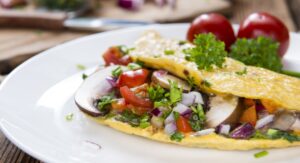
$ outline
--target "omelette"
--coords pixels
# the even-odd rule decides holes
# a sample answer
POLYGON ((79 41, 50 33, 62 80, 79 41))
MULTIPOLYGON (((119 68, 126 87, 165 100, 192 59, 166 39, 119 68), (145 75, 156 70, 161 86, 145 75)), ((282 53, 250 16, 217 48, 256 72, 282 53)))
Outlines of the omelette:
POLYGON ((133 48, 127 49, 122 46, 115 46, 108 49, 104 55, 104 61, 110 60, 113 64, 107 64, 106 68, 98 70, 86 79, 75 94, 75 101, 79 108, 95 121, 125 133, 139 136, 158 141, 186 146, 204 148, 211 148, 223 150, 242 150, 276 148, 280 148, 300 145, 300 80, 296 78, 277 73, 263 68, 248 66, 234 59, 225 57, 222 68, 215 67, 211 71, 200 69, 197 64, 186 59, 185 49, 193 48, 195 45, 177 40, 164 38, 155 31, 148 31, 136 41, 133 48), (116 57, 122 57, 116 65, 116 57))

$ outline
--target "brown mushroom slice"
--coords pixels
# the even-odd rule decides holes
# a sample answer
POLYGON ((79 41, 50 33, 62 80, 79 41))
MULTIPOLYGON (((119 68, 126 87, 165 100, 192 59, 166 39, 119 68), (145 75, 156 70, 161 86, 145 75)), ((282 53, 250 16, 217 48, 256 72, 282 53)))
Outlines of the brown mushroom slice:
POLYGON ((278 112, 275 117, 274 123, 272 124, 271 128, 278 129, 284 131, 286 131, 290 129, 292 125, 296 122, 297 116, 295 112, 289 111, 280 111, 282 112, 278 112))
POLYGON ((169 72, 162 70, 157 70, 159 71, 154 71, 151 78, 153 82, 159 85, 164 88, 169 89, 170 89, 170 85, 169 81, 173 81, 177 83, 179 85, 177 86, 181 88, 185 91, 190 91, 191 89, 191 88, 187 82, 173 75, 167 73, 169 72))
POLYGON ((76 93, 75 94, 75 102, 79 109, 85 113, 91 116, 98 117, 96 116, 101 116, 102 114, 96 107, 96 101, 108 93, 112 87, 110 83, 108 82, 106 78, 110 76, 111 76, 112 71, 118 67, 116 66, 112 66, 99 70, 95 72, 87 78, 84 81, 78 89, 76 93))
POLYGON ((229 95, 225 96, 214 96, 209 98, 209 105, 210 109, 206 114, 206 124, 208 128, 213 128, 223 123, 229 124, 238 122, 241 114, 242 112, 242 108, 239 103, 239 98, 236 96, 229 95))

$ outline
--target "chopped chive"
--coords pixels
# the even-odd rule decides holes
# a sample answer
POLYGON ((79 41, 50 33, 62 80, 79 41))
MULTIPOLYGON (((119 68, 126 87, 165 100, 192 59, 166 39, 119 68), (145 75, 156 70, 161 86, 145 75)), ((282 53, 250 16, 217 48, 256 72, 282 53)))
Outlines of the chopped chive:
POLYGON ((87 68, 85 66, 81 64, 77 64, 76 66, 78 70, 85 70, 87 68))
POLYGON ((171 55, 175 54, 175 51, 173 50, 166 50, 164 51, 165 55, 171 55))
POLYGON ((268 151, 260 151, 262 152, 255 153, 254 156, 255 158, 259 158, 264 157, 268 155, 268 151))
POLYGON ((143 68, 138 64, 136 63, 130 63, 126 66, 131 70, 135 70, 143 68))
POLYGON ((73 118, 74 114, 73 113, 69 113, 69 114, 65 116, 65 118, 67 121, 71 121, 73 118))

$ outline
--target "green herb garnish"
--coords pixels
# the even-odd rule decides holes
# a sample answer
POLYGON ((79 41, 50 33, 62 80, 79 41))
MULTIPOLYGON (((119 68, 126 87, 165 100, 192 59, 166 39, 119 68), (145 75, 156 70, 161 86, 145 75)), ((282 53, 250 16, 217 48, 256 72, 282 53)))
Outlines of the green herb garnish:
POLYGON ((116 116, 116 120, 117 120, 127 123, 132 126, 135 127, 145 128, 149 126, 150 126, 150 116, 145 114, 141 116, 136 114, 129 110, 126 110, 121 113, 117 118, 116 116))
POLYGON ((130 63, 126 66, 131 70, 135 70, 143 68, 138 64, 136 63, 130 63))
POLYGON ((243 75, 247 74, 247 68, 245 67, 243 71, 240 71, 234 72, 238 75, 243 75))
POLYGON ((223 63, 225 62, 225 58, 227 55, 224 42, 220 41, 217 40, 215 36, 211 33, 207 34, 198 34, 194 40, 194 45, 195 43, 196 47, 190 48, 183 51, 186 55, 186 59, 189 61, 192 61, 196 63, 198 67, 198 69, 202 70, 203 69, 208 71, 212 70, 215 66, 221 68, 223 67, 223 63))
POLYGON ((182 98, 182 88, 179 88, 177 82, 171 81, 169 81, 170 85, 170 102, 173 104, 180 101, 182 98))
POLYGON ((198 86, 195 84, 195 80, 194 77, 187 77, 187 81, 190 87, 192 88, 196 88, 198 86))
POLYGON ((117 68, 112 71, 112 76, 115 77, 119 77, 119 75, 123 72, 121 67, 119 65, 117 68))
POLYGON ((179 118, 180 114, 178 112, 174 111, 173 110, 173 114, 175 121, 179 118))
POLYGON ((231 47, 231 51, 229 55, 230 57, 240 61, 248 65, 249 65, 266 68, 277 72, 281 72, 282 66, 282 65, 278 52, 279 43, 276 42, 269 38, 263 37, 261 36, 255 39, 244 39, 246 38, 238 39, 231 47))
POLYGON ((86 68, 84 65, 78 64, 76 66, 78 70, 85 70, 86 68))
POLYGON ((262 152, 255 153, 254 156, 256 158, 260 158, 268 155, 268 151, 260 151, 262 152))
POLYGON ((156 85, 148 87, 147 92, 148 90, 149 99, 152 101, 161 101, 165 96, 164 97, 165 91, 162 87, 158 85, 156 85))
POLYGON ((173 141, 175 141, 180 142, 184 137, 184 135, 183 134, 179 132, 175 132, 175 133, 171 135, 170 139, 173 141))
POLYGON ((140 122, 139 127, 143 129, 149 127, 150 125, 150 121, 149 123, 150 119, 150 116, 148 115, 144 115, 140 118, 140 122))
POLYGON ((201 104, 198 104, 197 107, 192 106, 191 108, 192 110, 193 111, 191 116, 189 120, 189 124, 190 124, 192 129, 194 130, 192 131, 199 131, 203 129, 205 124, 206 117, 202 106, 201 104))
POLYGON ((175 51, 173 50, 165 50, 164 53, 166 55, 174 55, 175 53, 175 51))
POLYGON ((211 83, 206 80, 203 80, 201 84, 207 87, 211 87, 213 85, 211 83))
POLYGON ((73 113, 69 113, 69 114, 65 116, 65 119, 68 121, 74 120, 73 119, 74 114, 73 113))
POLYGON ((103 96, 98 100, 97 107, 97 108, 100 112, 105 114, 109 112, 109 108, 108 107, 113 101, 113 97, 110 95, 105 95, 107 96, 103 96))
POLYGON ((88 74, 87 76, 84 72, 82 75, 82 79, 85 80, 88 76, 88 74))
POLYGON ((183 45, 187 43, 188 42, 184 40, 180 40, 182 41, 179 41, 178 45, 183 45))
POLYGON ((300 141, 300 137, 294 134, 287 132, 274 129, 269 129, 265 134, 258 131, 256 131, 256 133, 251 137, 254 139, 269 139, 273 140, 278 139, 283 139, 289 141, 289 142, 300 141))

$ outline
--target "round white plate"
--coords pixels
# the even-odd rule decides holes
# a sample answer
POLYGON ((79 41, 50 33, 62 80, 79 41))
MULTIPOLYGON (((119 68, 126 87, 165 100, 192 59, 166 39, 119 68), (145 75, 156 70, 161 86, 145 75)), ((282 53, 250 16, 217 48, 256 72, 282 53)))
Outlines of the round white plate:
MULTIPOLYGON (((109 46, 122 44, 130 46, 144 31, 150 29, 159 31, 163 36, 171 38, 184 39, 188 25, 184 24, 173 24, 171 25, 158 25, 136 28, 115 31, 97 34, 75 40, 48 50, 24 63, 12 72, 1 85, 0 92, 0 122, 1 128, 5 135, 16 145, 29 154, 37 158, 46 162, 76 162, 80 163, 89 162, 114 162, 159 163, 166 162, 170 163, 195 162, 270 162, 300 162, 299 148, 292 148, 268 150, 270 154, 264 158, 256 159, 252 155, 259 151, 222 151, 209 149, 191 148, 168 144, 161 143, 130 135, 124 134, 108 127, 97 124, 90 120, 78 110, 74 103, 74 93, 82 81, 81 76, 84 71, 79 71, 76 67, 77 63, 89 67, 84 73, 91 73, 97 64, 102 63, 101 55, 109 46), (74 117, 72 121, 66 121, 65 116, 70 113, 74 113, 74 117)), ((300 71, 300 46, 299 48, 300 37, 295 34, 291 34, 291 44, 288 53, 285 57, 285 63, 288 63, 287 68, 300 71)))

